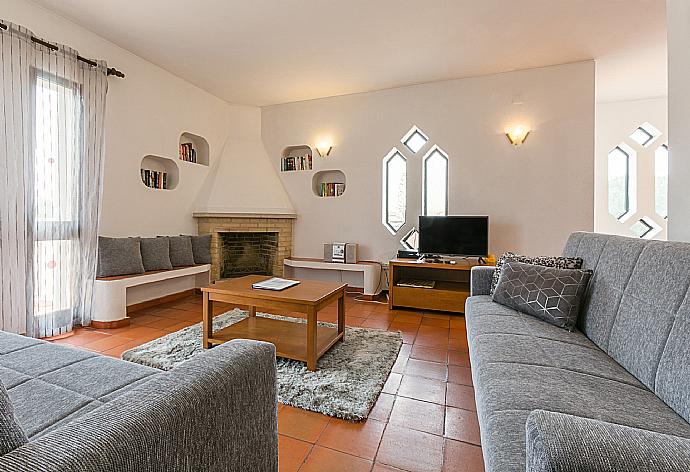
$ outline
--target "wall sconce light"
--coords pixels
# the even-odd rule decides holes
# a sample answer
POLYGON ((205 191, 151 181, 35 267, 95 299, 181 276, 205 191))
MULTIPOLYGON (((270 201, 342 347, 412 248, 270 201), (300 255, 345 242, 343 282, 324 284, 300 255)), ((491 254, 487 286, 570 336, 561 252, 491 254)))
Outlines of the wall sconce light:
POLYGON ((331 143, 327 142, 320 142, 320 143, 316 145, 316 149, 320 156, 321 157, 327 157, 330 153, 333 147, 331 143))
POLYGON ((528 127, 523 125, 519 125, 512 128, 507 129, 505 133, 508 139, 511 144, 517 147, 524 143, 531 131, 528 127))

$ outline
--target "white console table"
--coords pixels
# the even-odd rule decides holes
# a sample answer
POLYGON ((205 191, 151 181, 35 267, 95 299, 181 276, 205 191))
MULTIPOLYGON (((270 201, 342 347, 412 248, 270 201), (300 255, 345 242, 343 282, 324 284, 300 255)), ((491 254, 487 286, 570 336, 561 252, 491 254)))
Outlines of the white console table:
POLYGON ((364 295, 372 296, 380 294, 381 264, 375 262, 361 261, 355 264, 348 263, 326 262, 319 259, 307 258, 293 258, 284 258, 284 272, 286 277, 302 278, 313 280, 321 280, 342 281, 353 287, 362 288, 364 295))

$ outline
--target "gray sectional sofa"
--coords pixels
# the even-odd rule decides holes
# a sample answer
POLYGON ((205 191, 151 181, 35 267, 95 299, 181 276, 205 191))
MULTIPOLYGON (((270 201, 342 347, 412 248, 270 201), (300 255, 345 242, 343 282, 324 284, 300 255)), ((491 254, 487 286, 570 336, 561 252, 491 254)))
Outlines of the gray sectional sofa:
POLYGON ((567 471, 690 472, 690 254, 690 243, 650 241, 599 234, 578 232, 571 235, 563 252, 563 256, 582 257, 585 269, 594 270, 575 332, 567 331, 493 302, 489 294, 493 268, 478 267, 472 268, 471 295, 466 304, 466 323, 486 472, 554 472, 567 471))
POLYGON ((0 332, 0 379, 7 389, 17 420, 29 438, 29 442, 0 457, 0 472, 66 472, 277 471, 277 407, 275 349, 272 344, 252 341, 233 341, 214 348, 167 372, 79 350, 7 333, 0 332))

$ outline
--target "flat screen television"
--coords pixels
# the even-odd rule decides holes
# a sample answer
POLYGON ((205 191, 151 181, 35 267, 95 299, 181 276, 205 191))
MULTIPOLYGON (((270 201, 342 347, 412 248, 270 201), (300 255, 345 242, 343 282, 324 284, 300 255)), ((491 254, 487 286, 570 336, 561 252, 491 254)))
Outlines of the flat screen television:
POLYGON ((419 245, 418 252, 421 254, 448 255, 474 257, 483 257, 488 255, 488 216, 419 216, 419 245))

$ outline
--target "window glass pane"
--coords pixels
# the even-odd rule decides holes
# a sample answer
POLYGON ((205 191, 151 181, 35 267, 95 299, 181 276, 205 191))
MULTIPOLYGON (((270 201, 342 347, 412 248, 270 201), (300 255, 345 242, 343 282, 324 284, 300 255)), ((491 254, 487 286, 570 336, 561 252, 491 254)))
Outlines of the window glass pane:
POLYGON ((652 239, 663 230, 655 221, 648 217, 644 216, 634 223, 630 228, 633 234, 640 238, 647 239, 652 239))
POLYGON ((35 207, 37 220, 53 222, 74 220, 78 195, 76 190, 78 179, 76 161, 78 146, 78 137, 79 103, 72 88, 63 85, 55 79, 38 77, 36 88, 36 141, 35 164, 35 207))
POLYGON ((426 144, 427 140, 418 132, 414 132, 408 139, 405 144, 410 150, 416 153, 426 144))
POLYGON ((625 217, 629 210, 629 155, 618 146, 608 154, 608 205, 610 214, 619 219, 625 217))
POLYGON ((385 199, 384 206, 384 223, 390 231, 394 234, 404 225, 406 214, 406 159, 396 150, 393 154, 386 158, 384 170, 385 199))
POLYGON ((418 128, 414 125, 405 135, 402 139, 403 144, 414 153, 416 153, 420 151, 428 141, 428 137, 418 128))
POLYGON ((641 145, 644 146, 650 142, 655 136, 652 135, 643 128, 639 126, 629 137, 641 145))
POLYGON ((34 246, 34 268, 35 272, 34 299, 35 315, 39 316, 52 314, 62 311, 69 311, 74 305, 72 286, 75 282, 71 278, 75 275, 72 269, 74 252, 77 242, 73 240, 54 241, 35 241, 34 246))
POLYGON ((424 160, 424 179, 423 214, 429 216, 445 216, 447 213, 447 183, 448 161, 447 156, 438 149, 434 149, 424 160))
POLYGON ((668 216, 668 161, 669 151, 667 145, 662 145, 655 151, 655 210, 657 214, 664 218, 668 216))
POLYGON ((418 242, 419 234, 418 229, 414 228, 406 234, 401 241, 402 245, 407 249, 412 250, 418 250, 418 242))

